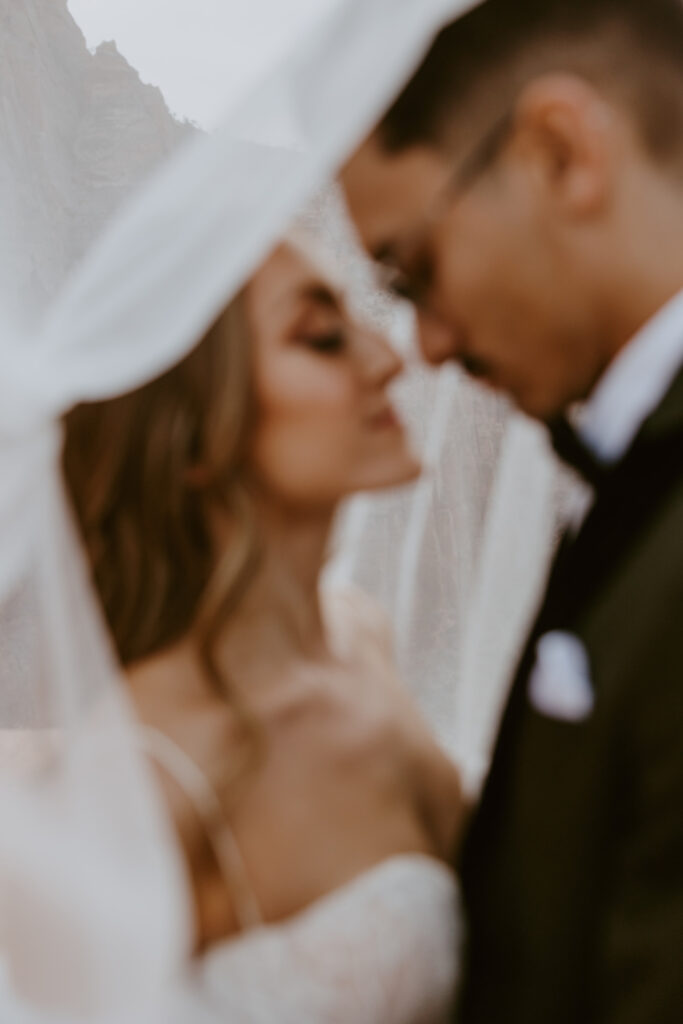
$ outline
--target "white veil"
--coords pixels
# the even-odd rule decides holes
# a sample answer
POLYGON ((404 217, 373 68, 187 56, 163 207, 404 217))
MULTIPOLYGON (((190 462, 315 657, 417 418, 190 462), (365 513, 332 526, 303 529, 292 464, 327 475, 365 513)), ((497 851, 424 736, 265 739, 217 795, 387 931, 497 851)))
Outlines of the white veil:
MULTIPOLYGON (((338 0, 247 93, 226 101, 225 117, 216 133, 183 138, 176 152, 125 203, 64 285, 53 282, 43 292, 57 292, 44 318, 20 314, 6 293, 0 326, 0 646, 3 656, 0 768, 0 1010, 3 1021, 23 1020, 49 1007, 49 1019, 154 1021, 159 997, 177 976, 191 940, 188 898, 180 864, 144 762, 110 647, 96 610, 63 493, 59 467, 61 415, 78 402, 114 396, 148 381, 186 354, 304 204, 376 120, 421 57, 438 25, 468 5, 454 0, 338 0), (297 144, 282 148, 268 144, 269 127, 285 110, 297 144)), ((412 525, 403 563, 404 580, 412 573, 430 520, 432 500, 423 490, 409 516, 412 525)), ((429 438, 437 456, 454 406, 444 397, 429 438)), ((24 282, 28 271, 14 261, 20 235, 16 221, 2 256, 24 282)), ((2 27, 10 25, 18 0, 2 0, 2 27)), ((420 610, 402 597, 399 612, 406 621, 420 610)), ((498 442, 485 431, 471 452, 498 442)), ((2 214, 8 218, 8 181, 4 175, 2 214)))

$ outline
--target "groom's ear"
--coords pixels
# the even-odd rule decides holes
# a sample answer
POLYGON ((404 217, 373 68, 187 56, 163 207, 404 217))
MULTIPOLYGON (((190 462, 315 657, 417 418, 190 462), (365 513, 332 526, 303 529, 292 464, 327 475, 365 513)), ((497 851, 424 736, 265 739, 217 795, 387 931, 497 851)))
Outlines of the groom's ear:
POLYGON ((521 91, 516 107, 514 143, 511 148, 511 156, 523 166, 544 204, 549 204, 555 214, 572 221, 591 218, 601 213, 609 200, 619 160, 626 157, 624 125, 616 110, 590 82, 574 75, 557 73, 542 76, 534 80, 521 91))

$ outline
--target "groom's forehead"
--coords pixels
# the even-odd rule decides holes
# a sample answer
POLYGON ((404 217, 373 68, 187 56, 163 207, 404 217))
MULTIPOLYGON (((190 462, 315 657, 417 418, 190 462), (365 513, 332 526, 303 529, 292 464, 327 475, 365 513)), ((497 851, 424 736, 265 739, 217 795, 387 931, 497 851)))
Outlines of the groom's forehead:
POLYGON ((427 221, 437 200, 447 190, 452 171, 448 157, 435 148, 424 145, 414 146, 397 153, 387 151, 377 137, 373 136, 363 144, 346 165, 341 175, 349 209, 365 248, 373 257, 407 235, 418 232, 427 221))

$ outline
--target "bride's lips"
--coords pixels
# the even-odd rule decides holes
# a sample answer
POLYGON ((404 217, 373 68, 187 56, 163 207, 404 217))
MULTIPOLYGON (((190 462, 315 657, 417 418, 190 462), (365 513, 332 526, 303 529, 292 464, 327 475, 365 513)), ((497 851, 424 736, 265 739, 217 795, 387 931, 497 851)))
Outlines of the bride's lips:
POLYGON ((398 416, 392 406, 388 405, 377 412, 369 416, 367 419, 368 426, 372 429, 377 431, 394 430, 402 430, 402 424, 398 416))

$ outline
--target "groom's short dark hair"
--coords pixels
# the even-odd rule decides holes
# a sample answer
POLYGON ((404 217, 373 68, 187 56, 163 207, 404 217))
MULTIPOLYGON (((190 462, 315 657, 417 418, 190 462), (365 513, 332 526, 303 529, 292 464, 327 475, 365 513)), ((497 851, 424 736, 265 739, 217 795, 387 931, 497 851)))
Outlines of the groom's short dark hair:
POLYGON ((662 158, 683 149, 683 0, 487 0, 442 30, 418 71, 380 125, 380 138, 387 151, 398 152, 419 143, 447 147, 454 119, 466 108, 469 99, 487 89, 496 93, 501 105, 533 78, 545 72, 564 71, 580 73, 601 86, 619 91, 636 119, 643 138, 651 151, 662 158))

